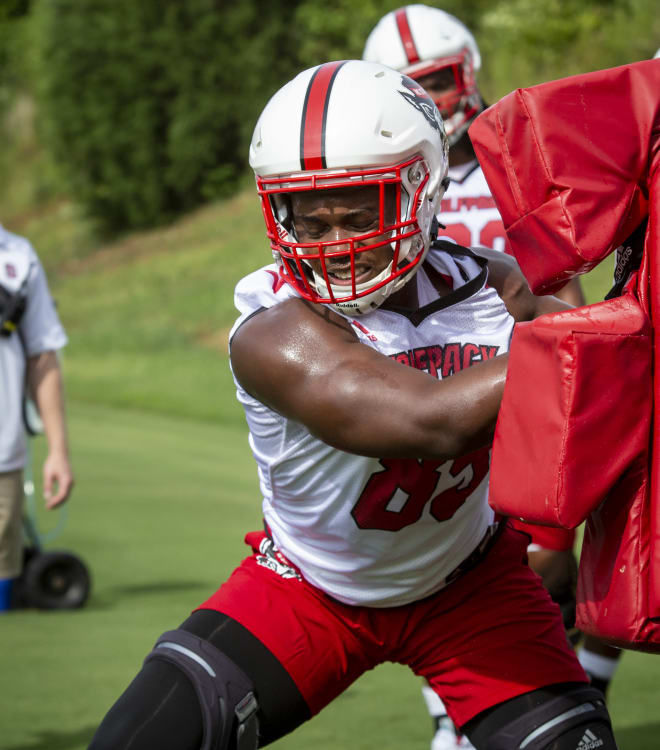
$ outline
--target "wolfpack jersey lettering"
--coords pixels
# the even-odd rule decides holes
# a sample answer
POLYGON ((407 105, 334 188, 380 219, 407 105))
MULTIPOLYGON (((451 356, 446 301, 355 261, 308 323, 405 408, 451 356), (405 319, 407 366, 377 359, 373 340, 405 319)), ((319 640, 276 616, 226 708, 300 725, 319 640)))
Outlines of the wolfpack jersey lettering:
MULTIPOLYGON (((488 448, 455 460, 439 461, 376 459, 342 452, 313 437, 302 424, 284 418, 249 395, 237 382, 237 395, 245 410, 251 447, 257 462, 264 516, 276 545, 312 584, 344 603, 380 607, 403 605, 430 595, 444 586, 446 577, 475 549, 494 519, 487 502, 489 459, 488 448)), ((507 350, 514 323, 495 290, 486 286, 486 265, 467 250, 448 243, 436 243, 426 258, 454 289, 440 298, 423 268, 417 274, 421 310, 411 319, 404 314, 379 308, 350 322, 360 341, 407 366, 413 366, 438 379, 507 350)), ((242 279, 236 287, 235 302, 241 314, 231 334, 251 315, 297 294, 279 278, 275 264, 259 270, 242 279)))
POLYGON ((506 239, 504 227, 498 210, 478 161, 475 159, 467 164, 449 168, 450 187, 442 200, 437 218, 446 229, 439 228, 438 238, 450 240, 467 247, 482 246, 501 251, 506 251, 506 239))

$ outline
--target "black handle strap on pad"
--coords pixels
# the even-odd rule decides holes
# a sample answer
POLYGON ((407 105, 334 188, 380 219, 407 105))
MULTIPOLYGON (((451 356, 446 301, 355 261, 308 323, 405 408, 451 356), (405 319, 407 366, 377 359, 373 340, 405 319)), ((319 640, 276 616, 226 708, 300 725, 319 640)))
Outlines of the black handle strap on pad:
POLYGON ((614 274, 614 285, 603 299, 608 300, 620 296, 623 292, 624 287, 631 274, 640 267, 643 254, 648 219, 645 219, 621 246, 616 249, 616 262, 614 274))
POLYGON ((171 663, 183 671, 193 684, 202 710, 204 732, 201 750, 256 750, 258 743, 257 703, 252 682, 234 662, 209 642, 182 629, 164 632, 144 661, 156 659, 171 663))

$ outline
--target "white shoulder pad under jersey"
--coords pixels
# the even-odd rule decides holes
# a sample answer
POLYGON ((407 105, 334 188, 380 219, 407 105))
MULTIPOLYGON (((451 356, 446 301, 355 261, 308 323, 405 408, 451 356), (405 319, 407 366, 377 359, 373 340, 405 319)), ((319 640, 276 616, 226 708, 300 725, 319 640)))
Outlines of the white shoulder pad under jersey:
POLYGON ((507 242, 503 223, 482 170, 477 161, 468 164, 450 168, 449 173, 450 184, 442 200, 437 216, 438 220, 445 228, 439 228, 438 239, 446 239, 468 247, 484 246, 500 251, 506 251, 507 242))
MULTIPOLYGON (((276 544, 311 583, 342 602, 378 607, 401 605, 424 597, 442 588, 446 577, 475 548, 494 518, 487 502, 489 451, 485 449, 455 460, 375 459, 342 452, 313 437, 302 424, 285 419, 249 395, 237 382, 237 397, 244 407, 250 432, 249 441, 257 463, 263 502, 263 514, 276 544)), ((440 299, 423 268, 417 274, 421 308, 414 316, 383 309, 349 320, 362 343, 405 365, 421 369, 431 377, 444 378, 476 363, 507 351, 514 323, 494 289, 486 286, 487 269, 466 250, 445 243, 437 243, 426 258, 454 289, 440 299)), ((236 288, 236 301, 241 314, 237 325, 263 307, 269 307, 295 294, 286 284, 279 285, 276 266, 268 266, 244 278, 236 288)))

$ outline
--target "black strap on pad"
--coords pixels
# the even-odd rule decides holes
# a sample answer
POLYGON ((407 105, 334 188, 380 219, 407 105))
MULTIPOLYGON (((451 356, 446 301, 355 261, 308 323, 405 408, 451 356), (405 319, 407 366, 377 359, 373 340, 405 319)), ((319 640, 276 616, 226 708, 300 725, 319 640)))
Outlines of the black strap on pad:
POLYGON ((604 723, 611 728, 610 718, 601 692, 589 686, 585 685, 566 694, 557 696, 538 705, 504 726, 490 737, 486 750, 511 750, 521 747, 523 742, 525 750, 541 750, 549 746, 552 741, 577 726, 598 722, 604 723))
POLYGON ((608 300, 622 295, 625 286, 632 273, 640 267, 643 255, 648 219, 645 219, 620 247, 616 248, 616 260, 614 274, 614 285, 603 299, 608 300))
POLYGON ((209 642, 183 630, 172 630, 162 634, 145 660, 159 659, 171 663, 183 671, 194 686, 202 712, 204 732, 201 750, 256 750, 258 743, 257 703, 252 682, 234 662, 209 642))

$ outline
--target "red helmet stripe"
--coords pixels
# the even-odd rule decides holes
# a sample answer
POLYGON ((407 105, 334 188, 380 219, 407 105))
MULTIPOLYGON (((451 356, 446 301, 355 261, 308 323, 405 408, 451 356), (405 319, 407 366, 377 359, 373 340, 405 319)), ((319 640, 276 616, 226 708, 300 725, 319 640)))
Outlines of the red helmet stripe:
POLYGON ((337 73, 346 61, 336 61, 320 65, 310 79, 303 106, 300 136, 300 153, 301 169, 305 170, 326 169, 325 151, 325 135, 328 107, 331 90, 337 73))
POLYGON ((409 64, 413 64, 419 62, 420 58, 414 41, 407 17, 406 8, 400 8, 395 13, 395 17, 398 29, 409 64))

